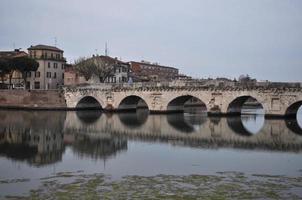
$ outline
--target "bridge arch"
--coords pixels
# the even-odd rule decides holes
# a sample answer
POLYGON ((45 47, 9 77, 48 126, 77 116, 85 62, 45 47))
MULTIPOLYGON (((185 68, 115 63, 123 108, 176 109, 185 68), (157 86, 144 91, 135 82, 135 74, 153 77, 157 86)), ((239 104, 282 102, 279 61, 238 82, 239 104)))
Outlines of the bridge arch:
POLYGON ((187 107, 196 107, 200 108, 205 112, 207 112, 207 107, 205 103, 199 98, 192 95, 183 95, 175 97, 169 101, 168 102, 166 110, 169 112, 184 112, 186 106, 187 107))
MULTIPOLYGON (((257 99, 254 97, 250 95, 245 95, 237 97, 231 101, 228 105, 227 110, 227 114, 237 115, 241 115, 242 114, 242 110, 244 106, 247 108, 257 108, 262 110, 261 113, 256 113, 259 114, 265 114, 265 108, 263 104, 257 99)), ((256 114, 254 113, 249 113, 252 114, 256 114)))
POLYGON ((85 96, 83 97, 78 101, 76 105, 76 109, 80 110, 85 109, 83 110, 95 109, 102 110, 103 108, 102 103, 95 98, 96 97, 90 96, 85 96))
POLYGON ((149 107, 147 103, 142 97, 135 95, 129 95, 124 98, 118 103, 118 107, 117 110, 122 111, 127 111, 136 110, 140 108, 145 109, 149 109, 149 107))

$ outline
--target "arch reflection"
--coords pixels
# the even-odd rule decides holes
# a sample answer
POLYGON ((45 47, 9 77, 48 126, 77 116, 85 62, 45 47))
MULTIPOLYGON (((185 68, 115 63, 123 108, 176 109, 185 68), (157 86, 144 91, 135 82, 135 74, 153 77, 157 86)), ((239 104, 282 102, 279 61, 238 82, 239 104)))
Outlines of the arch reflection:
POLYGON ((101 116, 102 115, 102 111, 100 110, 77 110, 76 113, 77 117, 83 122, 87 124, 90 124, 96 122, 101 116))
POLYGON ((118 116, 122 124, 123 124, 127 127, 132 128, 137 128, 141 127, 145 122, 146 124, 147 118, 148 120, 149 113, 148 109, 137 109, 136 112, 122 113, 118 113, 118 116))
POLYGON ((197 115, 186 113, 185 114, 181 113, 174 113, 172 114, 168 114, 167 116, 167 120, 168 124, 177 130, 181 132, 187 133, 191 133, 200 129, 202 124, 204 124, 206 121, 206 116, 202 115, 197 115))
POLYGON ((235 116, 227 117, 227 123, 229 127, 235 133, 244 136, 252 136, 259 133, 264 126, 265 120, 263 115, 244 115, 240 116, 235 116))
POLYGON ((300 123, 297 119, 293 118, 289 118, 285 120, 287 128, 291 130, 293 132, 299 135, 302 135, 302 129, 300 123))

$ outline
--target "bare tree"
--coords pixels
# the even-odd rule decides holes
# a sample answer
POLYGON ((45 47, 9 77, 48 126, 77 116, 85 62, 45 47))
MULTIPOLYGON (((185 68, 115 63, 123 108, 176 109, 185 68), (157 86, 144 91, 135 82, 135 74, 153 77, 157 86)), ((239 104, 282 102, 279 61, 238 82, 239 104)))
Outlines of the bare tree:
POLYGON ((75 68, 80 74, 84 76, 86 80, 88 80, 94 75, 95 75, 100 78, 100 82, 105 82, 106 78, 114 73, 115 66, 115 62, 114 61, 110 59, 106 59, 106 57, 103 57, 97 56, 95 57, 89 58, 85 58, 83 57, 76 60, 75 64, 75 68))
POLYGON ((81 74, 81 75, 85 77, 86 80, 89 80, 95 72, 96 67, 93 61, 84 57, 81 57, 75 61, 75 70, 81 74))

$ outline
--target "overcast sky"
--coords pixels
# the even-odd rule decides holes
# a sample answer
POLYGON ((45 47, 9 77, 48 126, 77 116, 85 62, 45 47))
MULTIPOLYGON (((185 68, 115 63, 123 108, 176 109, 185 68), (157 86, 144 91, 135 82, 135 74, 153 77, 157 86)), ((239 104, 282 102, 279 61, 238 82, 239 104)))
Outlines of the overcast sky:
POLYGON ((287 81, 302 81, 302 0, 296 0, 113 0, 109 1, 101 0, 8 0, 0 0, 0 50, 10 50, 14 47, 25 49, 32 45, 41 44, 54 45, 57 37, 57 46, 62 49, 69 62, 81 56, 90 56, 95 53, 104 54, 105 43, 108 42, 109 56, 118 57, 125 61, 136 60, 136 61, 145 60, 179 68, 181 72, 196 77, 226 77, 233 78, 243 74, 247 74, 260 80, 287 81))

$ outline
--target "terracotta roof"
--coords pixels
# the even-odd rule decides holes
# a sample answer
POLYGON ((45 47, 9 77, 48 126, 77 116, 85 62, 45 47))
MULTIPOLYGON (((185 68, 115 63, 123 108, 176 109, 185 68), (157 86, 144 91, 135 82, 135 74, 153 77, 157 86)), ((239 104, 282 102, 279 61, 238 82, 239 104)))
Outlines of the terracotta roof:
POLYGON ((157 63, 142 62, 133 61, 129 61, 131 62, 127 62, 131 65, 134 64, 143 65, 156 67, 161 68, 167 68, 171 69, 178 70, 177 68, 173 67, 160 65, 157 63))
POLYGON ((102 55, 98 57, 106 62, 112 63, 123 64, 128 64, 124 62, 117 59, 118 58, 113 58, 109 56, 105 56, 102 55))
POLYGON ((39 44, 39 45, 32 46, 27 49, 30 50, 48 50, 60 52, 62 52, 64 51, 58 48, 53 46, 43 45, 39 44))
POLYGON ((121 61, 116 58, 113 58, 109 56, 100 55, 102 56, 94 56, 90 58, 87 59, 100 59, 105 62, 107 63, 114 64, 119 64, 130 65, 126 62, 121 61))
POLYGON ((16 51, 0 51, 0 58, 9 58, 18 57, 27 56, 28 54, 26 52, 22 51, 14 50, 16 51))

